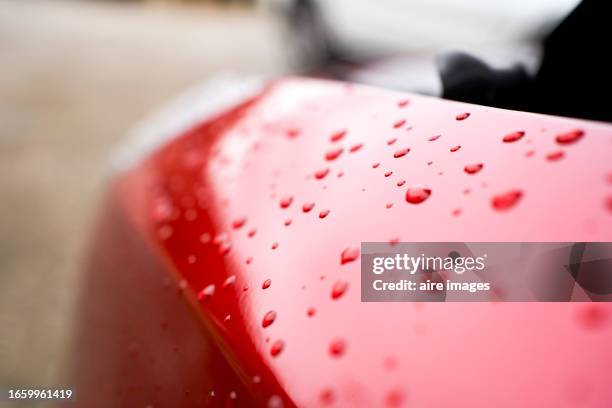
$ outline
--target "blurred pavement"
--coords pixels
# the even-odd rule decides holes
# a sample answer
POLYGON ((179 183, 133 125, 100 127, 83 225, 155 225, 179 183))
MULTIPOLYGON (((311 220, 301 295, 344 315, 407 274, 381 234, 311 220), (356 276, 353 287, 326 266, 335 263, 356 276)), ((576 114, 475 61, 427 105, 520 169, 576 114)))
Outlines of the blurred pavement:
POLYGON ((88 231, 103 193, 111 150, 131 126, 165 101, 213 73, 226 70, 248 73, 277 74, 282 68, 278 29, 271 18, 248 8, 193 7, 181 8, 156 5, 70 1, 0 0, 0 386, 50 385, 61 381, 60 368, 66 352, 80 262, 88 231))

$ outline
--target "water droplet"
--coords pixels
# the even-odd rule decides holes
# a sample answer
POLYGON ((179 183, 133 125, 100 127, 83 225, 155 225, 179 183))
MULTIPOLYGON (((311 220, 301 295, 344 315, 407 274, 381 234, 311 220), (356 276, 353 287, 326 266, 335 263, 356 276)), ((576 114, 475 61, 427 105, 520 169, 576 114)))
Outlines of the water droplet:
POLYGON ((214 284, 210 284, 202 289, 197 295, 197 299, 201 301, 204 300, 208 299, 214 295, 215 290, 215 286, 214 284))
POLYGON ((245 224, 247 220, 246 217, 242 217, 237 219, 232 222, 232 228, 237 229, 238 229, 242 228, 245 224))
POLYGON ((349 152, 352 153, 356 152, 362 148, 363 146, 363 144, 361 142, 350 147, 349 152))
POLYGON ((218 253, 223 256, 228 254, 231 251, 232 245, 230 242, 222 242, 219 246, 218 253))
POLYGON ((320 219, 326 218, 328 215, 330 211, 326 209, 327 210, 324 210, 320 211, 319 216, 320 219))
POLYGON ((405 398, 401 391, 397 390, 390 390, 385 397, 385 404, 387 407, 394 408, 402 406, 405 398))
POLYGON ((254 236, 255 236, 256 232, 256 229, 253 229, 251 230, 247 233, 247 235, 250 239, 251 238, 254 236))
POLYGON ((609 317, 607 311, 601 305, 593 304, 589 304, 580 309, 578 315, 578 322, 585 328, 591 330, 595 330, 599 329, 605 325, 609 317))
POLYGON ((309 317, 313 317, 316 313, 316 309, 313 307, 311 307, 307 309, 307 316, 309 317))
POLYGON ((280 202, 280 207, 284 209, 288 208, 292 203, 293 201, 293 197, 291 196, 287 196, 283 198, 282 198, 280 202))
POLYGON ((287 219, 284 221, 284 225, 286 226, 290 226, 292 222, 292 219, 287 219))
POLYGON ((608 210, 608 211, 612 212, 612 196, 608 196, 606 200, 606 206, 608 210))
POLYGON ((388 171, 384 173, 384 176, 387 177, 391 176, 393 173, 392 171, 388 171))
POLYGON ((403 99, 403 100, 398 101, 397 105, 401 108, 406 106, 411 102, 407 99, 403 99))
POLYGON ((395 158, 399 158, 405 156, 409 151, 410 153, 410 148, 404 148, 396 151, 393 156, 395 158))
POLYGON ((344 340, 340 339, 335 339, 330 343, 329 347, 329 351, 332 357, 338 358, 342 356, 345 352, 346 348, 346 343, 344 340))
POLYGON ((497 195, 492 198, 492 205, 494 209, 502 211, 510 209, 516 205, 523 195, 522 191, 518 190, 510 190, 506 192, 498 195, 497 195))
POLYGON ((288 129, 286 133, 287 137, 291 139, 294 139, 298 137, 300 133, 301 132, 297 129, 288 129))
POLYGON ((470 115, 470 113, 466 112, 465 113, 461 113, 456 116, 456 120, 461 121, 467 119, 470 115))
POLYGON ((186 280, 182 279, 178 282, 177 287, 178 293, 182 293, 188 286, 188 284, 186 280))
POLYGON ((277 395, 274 395, 269 398, 267 405, 268 408, 282 408, 285 406, 281 397, 277 395))
POLYGON ((579 129, 576 129, 571 131, 557 135, 555 139, 557 143, 563 145, 572 144, 576 142, 581 139, 584 135, 584 131, 579 129))
POLYGON ((220 232, 214 237, 213 242, 215 245, 219 245, 226 241, 227 241, 228 237, 226 233, 224 232, 220 232))
POLYGON ((388 203, 384 206, 388 209, 389 209, 393 207, 393 203, 388 203))
POLYGON ((272 251, 273 250, 277 249, 279 245, 278 242, 274 242, 271 247, 272 251))
POLYGON ((547 154, 546 157, 547 160, 552 162, 557 161, 561 159, 565 156, 565 154, 562 150, 558 150, 547 154))
POLYGON ((314 202, 303 203, 302 209, 304 213, 308 213, 309 212, 314 208, 315 204, 314 202))
POLYGON ((210 242, 211 240, 211 235, 208 233, 204 233, 200 235, 200 241, 202 244, 206 244, 210 242))
POLYGON ((510 143, 515 142, 521 139, 522 139, 526 132, 522 131, 515 131, 504 136, 502 140, 506 143, 510 143))
POLYGON ((400 238, 398 237, 394 237, 390 239, 388 240, 390 241, 388 241, 391 246, 393 246, 399 243, 400 242, 400 238))
POLYGON ((399 181, 395 184, 399 187, 403 186, 405 184, 405 180, 401 180, 399 181))
POLYGON ((224 282, 222 286, 223 289, 225 289, 229 287, 234 285, 236 280, 236 276, 234 275, 230 275, 224 282))
POLYGON ((319 395, 319 399, 322 405, 330 405, 334 403, 335 399, 335 395, 332 389, 328 388, 326 388, 321 391, 319 395))
POLYGON ((457 208, 453 210, 451 214, 456 217, 458 217, 460 214, 461 216, 462 210, 458 208, 457 208))
POLYGON ((450 147, 450 152, 454 152, 458 151, 461 147, 462 146, 458 145, 456 146, 455 146, 451 148, 450 147))
POLYGON ((348 283, 344 281, 336 281, 333 285, 332 287, 331 296, 334 300, 339 298, 344 295, 344 294, 348 288, 348 283))
POLYGON ((441 136, 442 135, 436 135, 431 137, 427 140, 430 141, 434 141, 438 140, 441 136))
POLYGON ((171 217, 173 212, 173 208, 172 204, 168 198, 162 197, 163 198, 158 198, 154 200, 153 207, 151 213, 153 219, 158 222, 166 221, 171 217))
POLYGON ((413 204, 418 204, 423 202, 429 198, 432 192, 431 189, 423 187, 412 187, 407 190, 405 197, 407 202, 413 204))
POLYGON ((347 132, 346 130, 341 130, 334 133, 330 136, 330 141, 333 143, 337 142, 343 139, 347 132))
POLYGON ((359 256, 360 252, 359 248, 353 247, 349 247, 344 249, 341 253, 341 265, 355 261, 359 256))
POLYGON ((262 285, 262 289, 266 289, 270 287, 272 282, 271 283, 271 278, 270 280, 269 278, 265 280, 262 285))
POLYGON ((246 264, 249 265, 252 263, 253 259, 253 257, 248 257, 245 261, 246 264))
POLYGON ((378 163, 373 163, 372 166, 372 168, 376 169, 377 168, 380 166, 380 163, 376 162, 378 163))
POLYGON ((224 318, 224 323, 228 323, 231 319, 231 315, 229 314, 227 314, 224 318))
POLYGON ((321 169, 316 171, 315 174, 315 178, 319 180, 325 178, 328 174, 330 170, 329 168, 324 168, 326 169, 321 169))
POLYGON ((468 174, 472 175, 477 173, 481 171, 484 166, 482 163, 477 163, 473 164, 467 165, 464 167, 464 171, 468 174))
POLYGON ((193 264, 195 263, 197 259, 195 255, 189 255, 187 259, 187 261, 189 264, 193 264))
POLYGON ((252 382, 255 384, 257 384, 261 383, 261 377, 258 375, 254 375, 252 378, 252 382))
POLYGON ((530 158, 528 157, 532 157, 535 153, 535 151, 533 150, 529 150, 531 151, 527 151, 525 154, 525 157, 530 158))
POLYGON ((397 140, 397 138, 392 138, 387 141, 387 145, 391 145, 395 143, 397 140))
POLYGON ((394 128, 399 128, 405 124, 406 122, 405 118, 400 120, 396 121, 393 125, 394 128))
POLYGON ((276 340, 272 345, 270 349, 270 353, 272 357, 276 357, 277 356, 283 351, 285 344, 282 340, 276 340))
POLYGON ((383 366, 386 371, 392 371, 396 369, 398 365, 397 359, 391 356, 387 356, 383 361, 383 366))
POLYGON ((344 173, 345 172, 341 171, 337 173, 337 177, 339 177, 339 178, 343 177, 344 173))
POLYGON ((265 328, 271 325, 275 320, 277 316, 277 315, 275 311, 268 311, 264 316, 262 322, 262 327, 265 328))
POLYGON ((159 237, 161 240, 165 240, 169 239, 172 235, 173 234, 173 230, 171 226, 167 225, 164 225, 159 228, 157 232, 159 237))
POLYGON ((332 161, 336 159, 340 156, 343 151, 343 148, 341 147, 337 148, 336 148, 329 151, 325 154, 325 160, 330 161, 332 161))

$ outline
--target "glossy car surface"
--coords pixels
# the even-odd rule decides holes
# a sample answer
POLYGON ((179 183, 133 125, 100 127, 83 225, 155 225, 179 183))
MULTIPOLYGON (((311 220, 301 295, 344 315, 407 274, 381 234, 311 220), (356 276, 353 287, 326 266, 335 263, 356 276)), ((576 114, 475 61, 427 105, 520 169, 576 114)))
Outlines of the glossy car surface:
MULTIPOLYGON (((358 248, 362 241, 612 241, 612 125, 490 108, 347 84, 307 79, 286 79, 269 84, 258 95, 215 117, 205 118, 120 174, 113 181, 88 262, 79 317, 75 370, 81 407, 299 406, 530 407, 610 407, 612 366, 612 308, 606 303, 501 303, 492 298, 492 303, 360 303, 360 266, 358 248)), ((573 299, 588 299, 577 285, 573 299)))

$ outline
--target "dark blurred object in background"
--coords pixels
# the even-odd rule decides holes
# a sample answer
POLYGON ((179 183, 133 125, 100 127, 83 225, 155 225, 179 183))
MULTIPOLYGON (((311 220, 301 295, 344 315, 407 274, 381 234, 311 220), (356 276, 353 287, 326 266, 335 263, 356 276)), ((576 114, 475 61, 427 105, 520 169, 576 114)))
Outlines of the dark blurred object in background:
POLYGON ((262 0, 282 12, 289 32, 290 54, 297 69, 314 75, 440 96, 449 99, 503 108, 606 121, 612 121, 612 110, 598 102, 612 92, 612 65, 606 51, 608 44, 605 28, 612 8, 610 1, 584 0, 576 8, 576 0, 554 1, 543 0, 527 3, 468 0, 459 7, 450 1, 427 2, 419 0, 400 2, 386 0, 376 2, 337 0, 262 0))
POLYGON ((610 1, 584 0, 544 41, 544 50, 540 68, 534 76, 530 77, 520 63, 508 69, 493 69, 481 60, 467 54, 455 53, 441 57, 439 65, 443 86, 443 97, 451 99, 491 106, 573 117, 612 122, 612 110, 607 103, 601 102, 612 94, 612 61, 605 50, 609 48, 609 40, 603 29, 608 22, 612 9, 610 1))
POLYGON ((440 55, 437 64, 442 82, 443 98, 509 109, 525 109, 532 83, 530 76, 520 63, 507 68, 492 68, 483 61, 469 54, 457 52, 440 55))
POLYGON ((612 109, 606 100, 612 95, 612 60, 610 56, 610 19, 612 15, 612 3, 608 1, 594 0, 583 0, 579 6, 557 27, 544 43, 544 55, 540 69, 536 75, 533 93, 533 102, 528 104, 530 110, 546 113, 612 122, 612 109))

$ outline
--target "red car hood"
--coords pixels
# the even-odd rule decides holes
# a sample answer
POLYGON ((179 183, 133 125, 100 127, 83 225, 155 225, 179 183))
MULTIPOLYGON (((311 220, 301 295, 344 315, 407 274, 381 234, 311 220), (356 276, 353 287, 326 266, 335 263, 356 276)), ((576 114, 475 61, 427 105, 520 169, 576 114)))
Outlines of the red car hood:
POLYGON ((612 241, 612 126, 579 120, 508 111, 354 85, 306 79, 288 79, 272 83, 252 99, 216 117, 197 124, 115 178, 86 271, 76 350, 77 393, 86 406, 196 406, 208 405, 335 406, 517 407, 611 406, 612 310, 608 304, 569 303, 361 303, 359 248, 361 241, 612 241))

